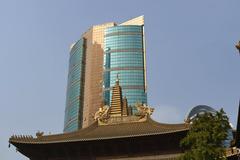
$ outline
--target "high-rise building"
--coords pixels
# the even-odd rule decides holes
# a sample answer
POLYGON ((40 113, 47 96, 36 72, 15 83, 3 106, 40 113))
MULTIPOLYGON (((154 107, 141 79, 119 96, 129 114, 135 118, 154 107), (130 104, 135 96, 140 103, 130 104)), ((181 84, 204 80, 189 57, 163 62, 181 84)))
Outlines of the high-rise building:
POLYGON ((74 44, 71 48, 69 61, 68 82, 67 89, 66 106, 64 124, 65 124, 64 129, 66 131, 73 131, 78 129, 82 122, 81 115, 82 117, 83 111, 83 100, 85 71, 85 53, 86 46, 85 48, 86 40, 82 38, 74 44))
POLYGON ((64 125, 64 132, 68 132, 75 131, 81 128, 84 128, 93 123, 93 114, 97 111, 99 107, 102 103, 103 96, 102 95, 102 79, 103 71, 104 39, 104 31, 106 28, 116 25, 113 23, 104 23, 106 24, 96 25, 92 27, 81 36, 81 39, 71 46, 70 49, 69 70, 68 75, 67 96, 66 103, 64 125))
POLYGON ((144 20, 143 16, 141 16, 125 22, 119 25, 113 22, 93 26, 82 35, 79 41, 72 45, 70 49, 69 70, 68 77, 67 94, 64 125, 64 132, 68 132, 75 131, 81 128, 85 128, 94 122, 94 114, 102 104, 104 100, 109 105, 112 95, 112 88, 115 84, 116 76, 118 74, 121 81, 123 96, 128 99, 128 104, 133 105, 137 102, 145 103, 147 102, 146 93, 145 53, 144 32, 144 20))
POLYGON ((134 106, 137 103, 147 103, 146 86, 146 71, 145 48, 144 25, 144 20, 143 16, 141 16, 115 26, 106 28, 105 33, 105 39, 104 65, 104 94, 105 102, 110 106, 110 101, 112 97, 112 89, 115 84, 115 80, 118 74, 120 80, 120 84, 122 87, 122 93, 127 99, 129 104, 133 109, 133 113, 137 112, 134 106))

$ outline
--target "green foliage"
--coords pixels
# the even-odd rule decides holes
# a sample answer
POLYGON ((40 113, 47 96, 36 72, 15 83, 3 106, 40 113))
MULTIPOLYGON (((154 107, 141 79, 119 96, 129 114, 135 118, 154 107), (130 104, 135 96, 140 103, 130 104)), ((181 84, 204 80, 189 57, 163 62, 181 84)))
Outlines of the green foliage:
POLYGON ((185 151, 184 155, 179 159, 184 160, 224 160, 225 158, 225 150, 223 146, 223 141, 227 139, 227 133, 230 128, 229 121, 228 117, 227 117, 225 112, 224 112, 222 108, 220 111, 216 112, 216 114, 207 113, 199 115, 197 117, 192 123, 190 127, 190 129, 186 137, 182 140, 180 144, 182 146, 185 151))

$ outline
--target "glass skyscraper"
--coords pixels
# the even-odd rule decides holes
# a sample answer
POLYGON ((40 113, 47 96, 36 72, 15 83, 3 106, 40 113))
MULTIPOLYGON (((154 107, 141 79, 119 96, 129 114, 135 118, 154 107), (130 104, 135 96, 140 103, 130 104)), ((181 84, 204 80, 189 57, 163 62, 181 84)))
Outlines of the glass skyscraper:
POLYGON ((85 67, 84 63, 85 57, 85 53, 84 48, 85 40, 86 39, 82 38, 74 44, 71 48, 69 61, 68 82, 67 89, 66 106, 65 113, 64 130, 68 131, 72 131, 76 130, 81 126, 82 122, 81 115, 82 117, 83 101, 83 92, 84 86, 83 88, 84 82, 84 73, 85 67))
POLYGON ((115 23, 111 22, 93 26, 84 33, 82 35, 79 41, 72 45, 70 49, 69 69, 68 78, 67 93, 64 124, 64 132, 68 132, 75 131, 79 129, 84 128, 92 124, 94 121, 93 115, 98 109, 101 105, 103 100, 102 89, 103 70, 104 40, 104 30, 115 25, 115 23))
POLYGON ((105 36, 104 41, 105 45, 104 52, 104 99, 106 103, 110 105, 110 101, 112 96, 112 88, 115 84, 117 74, 120 80, 120 85, 122 88, 122 94, 128 99, 128 104, 132 106, 134 114, 136 111, 134 105, 137 103, 147 103, 146 85, 145 58, 144 32, 144 23, 140 23, 140 25, 136 25, 136 18, 127 23, 129 24, 124 24, 107 28, 105 31, 105 36))
POLYGON ((129 105, 135 106, 133 105, 138 102, 143 103, 147 103, 146 88, 146 76, 144 32, 144 17, 140 16, 118 25, 113 22, 95 25, 82 34, 81 38, 71 47, 70 54, 68 79, 65 114, 64 125, 64 132, 68 132, 75 131, 81 128, 84 128, 90 125, 94 122, 94 114, 102 104, 104 100, 109 105, 112 93, 111 90, 115 83, 116 78, 118 73, 122 89, 122 93, 128 100, 129 105))

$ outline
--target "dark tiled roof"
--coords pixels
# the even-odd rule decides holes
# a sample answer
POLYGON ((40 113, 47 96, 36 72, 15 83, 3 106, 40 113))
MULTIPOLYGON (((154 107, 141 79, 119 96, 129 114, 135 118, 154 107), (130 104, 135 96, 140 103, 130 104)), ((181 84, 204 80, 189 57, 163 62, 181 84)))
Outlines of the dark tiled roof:
POLYGON ((69 142, 86 141, 90 141, 108 139, 112 139, 130 137, 146 136, 163 134, 179 132, 188 130, 190 125, 186 124, 169 124, 159 123, 155 121, 150 118, 148 118, 145 122, 125 123, 112 125, 108 125, 98 126, 96 122, 87 128, 74 132, 59 134, 42 136, 38 138, 29 137, 25 136, 12 136, 9 140, 10 143, 24 143, 37 144, 54 143, 69 142))

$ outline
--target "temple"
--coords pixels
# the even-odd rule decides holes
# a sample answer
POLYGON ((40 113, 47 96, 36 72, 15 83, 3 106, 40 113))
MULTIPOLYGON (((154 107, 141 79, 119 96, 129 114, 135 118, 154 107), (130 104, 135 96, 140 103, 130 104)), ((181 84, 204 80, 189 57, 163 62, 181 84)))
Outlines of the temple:
MULTIPOLYGON (((189 129, 191 118, 200 112, 214 111, 207 106, 196 106, 188 115, 187 122, 179 124, 166 124, 157 122, 150 118, 154 109, 144 104, 137 104, 136 107, 138 112, 132 116, 131 107, 128 107, 127 99, 122 97, 121 87, 119 84, 119 79, 117 78, 113 91, 111 106, 104 105, 100 106, 98 111, 94 115, 95 122, 93 124, 86 128, 73 132, 51 135, 46 135, 42 132, 36 133, 36 137, 30 136, 18 136, 14 135, 9 139, 9 143, 15 146, 17 150, 31 160, 81 160, 108 160, 112 159, 119 160, 151 160, 170 160, 177 159, 183 152, 179 144, 181 140, 185 137, 189 129)), ((237 148, 232 148, 227 151, 228 159, 236 159, 238 152, 237 148)))
POLYGON ((142 104, 138 104, 137 107, 138 112, 134 115, 131 114, 131 107, 128 107, 127 99, 122 97, 121 87, 119 84, 119 79, 117 79, 114 87, 113 88, 113 94, 111 102, 111 106, 102 105, 96 113, 94 117, 95 123, 86 128, 73 132, 51 135, 44 135, 43 133, 37 132, 36 137, 30 136, 18 136, 14 135, 9 139, 9 143, 15 146, 19 152, 32 160, 48 160, 85 159, 83 160, 92 159, 137 159, 141 157, 156 159, 163 159, 177 157, 182 152, 179 146, 179 142, 186 134, 189 128, 189 125, 185 123, 179 124, 169 124, 159 123, 151 119, 151 115, 154 109, 142 104))

